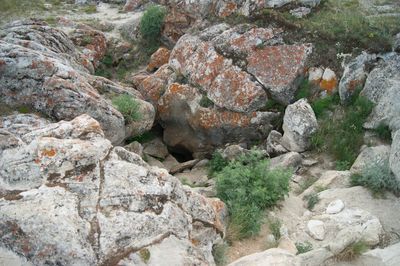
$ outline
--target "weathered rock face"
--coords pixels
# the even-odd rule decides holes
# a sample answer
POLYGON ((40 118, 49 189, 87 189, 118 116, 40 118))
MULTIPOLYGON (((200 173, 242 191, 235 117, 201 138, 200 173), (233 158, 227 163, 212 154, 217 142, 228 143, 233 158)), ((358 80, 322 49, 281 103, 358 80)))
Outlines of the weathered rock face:
POLYGON ((310 145, 310 139, 312 134, 316 131, 318 124, 314 113, 311 107, 304 98, 287 107, 285 112, 283 126, 284 134, 282 138, 281 143, 285 148, 291 151, 302 152, 308 149, 310 145))
POLYGON ((79 54, 72 43, 62 32, 43 25, 28 22, 25 24, 16 22, 14 26, 7 27, 7 35, 0 43, 0 101, 13 106, 26 106, 42 113, 47 116, 56 120, 70 120, 79 115, 86 113, 97 119, 102 126, 106 135, 113 143, 120 143, 125 137, 134 133, 140 134, 151 128, 155 116, 154 108, 148 103, 142 100, 140 93, 131 88, 124 87, 103 78, 90 75, 86 69, 76 61, 79 54), (139 104, 142 117, 140 124, 125 124, 125 120, 121 113, 117 111, 106 97, 112 97, 120 94, 127 94, 136 99, 139 104))
POLYGON ((200 106, 201 96, 197 89, 188 85, 182 85, 174 83, 169 86, 167 90, 158 102, 158 109, 161 123, 164 128, 164 140, 166 144, 177 149, 181 148, 193 152, 206 152, 211 150, 215 147, 231 142, 249 141, 258 139, 267 135, 271 128, 270 124, 272 120, 276 118, 278 114, 267 112, 257 112, 241 113, 224 110, 220 110, 213 108, 205 108, 200 106))
POLYGON ((362 54, 358 56, 348 63, 344 68, 344 72, 340 81, 339 86, 339 92, 340 98, 342 102, 346 102, 357 89, 362 88, 368 75, 368 70, 367 65, 371 63, 376 60, 376 55, 371 55, 366 53, 362 53, 362 54))
POLYGON ((372 70, 368 76, 361 94, 373 102, 375 106, 367 122, 364 126, 368 128, 375 128, 381 124, 389 126, 392 131, 400 130, 400 56, 398 55, 387 56, 383 62, 372 70))
MULTIPOLYGON (((105 139, 99 123, 87 115, 82 115, 71 121, 45 125, 39 120, 27 134, 25 130, 33 123, 25 125, 21 124, 17 130, 10 127, 1 127, 2 132, 7 132, 20 140, 18 146, 5 147, 0 154, 0 242, 14 258, 24 258, 34 265, 50 264, 75 265, 105 265, 125 263, 160 265, 214 264, 211 248, 224 234, 225 207, 223 203, 216 199, 207 199, 182 186, 179 181, 162 169, 149 167, 137 154, 131 153, 120 147, 113 147, 110 141, 105 139), (165 262, 160 259, 172 254, 177 254, 165 262), (148 254, 149 260, 140 255, 144 252, 148 254)), ((33 116, 20 118, 5 118, 4 121, 17 121, 34 120, 33 116)))
POLYGON ((147 71, 153 71, 168 63, 170 55, 170 51, 166 48, 165 47, 161 47, 151 56, 150 61, 147 67, 147 71))
POLYGON ((300 266, 300 259, 291 253, 286 250, 279 248, 274 248, 261 252, 252 254, 241 258, 236 261, 232 262, 229 266, 257 266, 261 265, 270 266, 285 266, 287 265, 300 266))
POLYGON ((400 130, 397 130, 393 135, 393 139, 391 149, 389 161, 389 165, 392 171, 398 180, 400 181, 400 130))

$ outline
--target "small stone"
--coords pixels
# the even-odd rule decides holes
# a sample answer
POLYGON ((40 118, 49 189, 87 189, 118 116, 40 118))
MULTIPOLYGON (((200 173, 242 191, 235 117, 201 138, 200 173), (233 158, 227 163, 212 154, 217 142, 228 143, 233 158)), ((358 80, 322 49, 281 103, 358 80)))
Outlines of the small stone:
POLYGON ((332 201, 328 206, 326 210, 326 213, 329 214, 335 214, 341 212, 344 208, 345 206, 342 200, 338 199, 339 200, 332 201))
POLYGON ((324 71, 322 68, 318 67, 311 67, 308 71, 309 75, 308 80, 313 83, 315 84, 319 84, 320 80, 321 81, 324 71))
POLYGON ((322 77, 322 79, 320 83, 320 88, 328 92, 329 93, 333 93, 333 92, 337 87, 337 83, 338 83, 336 75, 334 71, 329 68, 326 68, 322 77))
POLYGON ((309 235, 316 240, 324 240, 325 236, 325 229, 324 224, 322 221, 318 220, 311 220, 307 223, 307 227, 309 235))
POLYGON ((302 18, 306 16, 311 13, 311 9, 307 7, 300 7, 292 10, 290 10, 290 14, 295 17, 298 18, 302 18))

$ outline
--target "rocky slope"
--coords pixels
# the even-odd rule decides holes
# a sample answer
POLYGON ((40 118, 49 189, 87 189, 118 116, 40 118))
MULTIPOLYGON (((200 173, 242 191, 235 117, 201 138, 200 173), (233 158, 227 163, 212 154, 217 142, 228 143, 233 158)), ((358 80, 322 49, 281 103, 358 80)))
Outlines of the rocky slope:
MULTIPOLYGON (((400 72, 399 37, 394 39, 392 50, 379 53, 357 52, 338 69, 340 57, 335 55, 335 63, 324 60, 324 54, 315 54, 322 46, 311 32, 296 27, 286 16, 300 19, 329 5, 322 1, 260 0, 200 0, 116 0, 102 1, 79 0, 61 4, 42 2, 44 15, 57 13, 52 25, 38 19, 17 20, 4 24, 0 32, 0 265, 220 265, 217 248, 228 240, 227 265, 400 265, 400 199, 394 190, 377 199, 366 187, 350 185, 353 174, 362 174, 371 164, 400 182, 400 72), (277 234, 273 235, 267 221, 258 236, 245 240, 230 240, 228 209, 217 197, 215 179, 210 176, 208 167, 211 154, 218 149, 223 160, 230 161, 249 153, 254 146, 270 159, 271 166, 293 169, 289 195, 275 208, 264 214, 280 222, 277 234), (321 126, 321 114, 316 111, 315 103, 335 96, 345 107, 358 92, 374 104, 364 127, 364 143, 355 162, 344 171, 335 170, 338 164, 330 154, 313 149, 313 137, 321 126), (145 49, 140 34, 140 20, 145 9, 153 3, 164 6, 167 11, 160 38, 162 45, 141 68, 122 69, 125 78, 118 78, 121 65, 141 61, 145 49), (130 119, 113 100, 122 95, 137 104, 138 119, 130 119), (390 136, 388 140, 377 138, 377 132, 383 127, 390 136), (115 72, 108 78, 99 76, 106 66, 115 72), (367 250, 355 255, 354 246, 361 243, 367 250), (57 14, 63 7, 71 10, 64 16, 57 14)), ((397 3, 359 0, 359 7, 370 16, 396 17, 397 3)), ((345 110, 338 105, 326 108, 330 120, 343 119, 345 110)), ((340 42, 328 45, 340 47, 340 42)))

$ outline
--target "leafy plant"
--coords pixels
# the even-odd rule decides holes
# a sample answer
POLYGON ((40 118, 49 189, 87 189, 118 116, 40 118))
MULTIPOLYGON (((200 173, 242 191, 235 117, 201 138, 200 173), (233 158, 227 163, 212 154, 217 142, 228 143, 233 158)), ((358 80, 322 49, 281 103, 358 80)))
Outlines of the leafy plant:
POLYGON ((317 118, 322 117, 325 113, 326 110, 332 110, 336 104, 337 105, 339 103, 340 99, 338 94, 334 94, 332 95, 327 95, 326 97, 319 99, 316 100, 311 103, 311 106, 317 118))
POLYGON ((253 150, 248 154, 244 155, 235 160, 228 163, 216 176, 216 182, 217 194, 227 205, 230 216, 230 223, 237 228, 237 238, 240 239, 254 235, 259 232, 262 221, 263 209, 273 206, 287 194, 289 190, 289 179, 291 175, 290 171, 282 169, 270 168, 268 160, 262 159, 261 152, 253 150))
POLYGON ((310 242, 306 241, 304 243, 298 242, 295 243, 295 245, 298 251, 296 255, 301 254, 311 251, 313 248, 312 244, 310 242))
POLYGON ((146 263, 150 260, 151 255, 150 251, 146 248, 142 249, 139 252, 139 254, 143 262, 146 263))
POLYGON ((151 42, 157 42, 161 33, 162 28, 164 20, 166 13, 166 11, 164 7, 157 5, 153 5, 149 7, 148 7, 144 13, 141 19, 140 26, 140 31, 143 38, 151 42))
POLYGON ((124 95, 120 95, 115 97, 112 99, 112 103, 128 122, 137 121, 141 119, 141 115, 139 109, 139 103, 129 95, 125 94, 124 95))
POLYGON ((303 98, 307 98, 307 99, 311 97, 312 93, 311 89, 311 85, 309 81, 307 79, 303 79, 296 94, 295 99, 298 100, 303 98))
POLYGON ((309 211, 313 210, 314 206, 320 201, 319 197, 317 193, 312 193, 310 194, 305 196, 304 199, 305 200, 307 201, 307 209, 311 210, 309 211))
POLYGON ((351 163, 348 161, 336 161, 336 170, 341 171, 349 170, 351 166, 351 163))
POLYGON ((360 185, 365 187, 369 189, 375 196, 381 196, 387 191, 393 192, 396 195, 400 195, 400 183, 391 172, 388 162, 389 161, 385 161, 380 163, 377 162, 365 167, 361 172, 361 174, 352 174, 350 181, 351 185, 356 186, 360 185))

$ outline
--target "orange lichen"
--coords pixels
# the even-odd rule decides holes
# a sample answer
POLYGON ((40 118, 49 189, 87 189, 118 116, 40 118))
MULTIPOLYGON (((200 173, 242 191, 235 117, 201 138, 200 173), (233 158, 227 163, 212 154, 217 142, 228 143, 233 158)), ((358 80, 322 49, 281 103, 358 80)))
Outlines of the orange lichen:
POLYGON ((337 81, 336 79, 324 80, 325 79, 321 80, 320 84, 320 88, 328 92, 329 93, 331 93, 337 86, 337 81))
POLYGON ((43 156, 50 157, 54 157, 56 154, 56 150, 52 148, 50 149, 46 149, 42 150, 41 155, 43 156))

